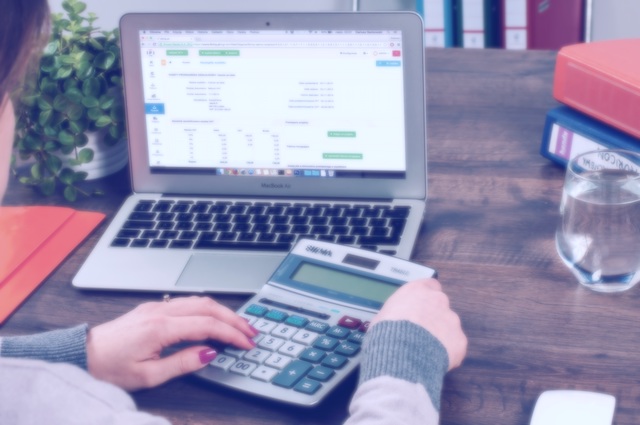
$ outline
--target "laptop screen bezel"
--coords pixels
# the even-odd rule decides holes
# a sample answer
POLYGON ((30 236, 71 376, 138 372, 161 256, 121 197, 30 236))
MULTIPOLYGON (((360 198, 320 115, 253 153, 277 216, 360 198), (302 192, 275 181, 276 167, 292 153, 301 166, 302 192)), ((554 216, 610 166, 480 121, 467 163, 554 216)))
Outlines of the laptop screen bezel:
POLYGON ((365 199, 426 199, 427 189, 426 126, 426 95, 423 23, 419 15, 412 12, 338 12, 332 13, 138 13, 124 15, 120 22, 122 56, 132 189, 136 193, 157 193, 214 196, 346 198, 365 199), (274 177, 178 174, 165 174, 153 173, 149 165, 142 73, 142 63, 139 35, 142 30, 173 30, 204 29, 253 30, 257 29, 288 30, 400 30, 403 36, 403 55, 405 118, 405 146, 407 154, 406 178, 325 178, 274 177))

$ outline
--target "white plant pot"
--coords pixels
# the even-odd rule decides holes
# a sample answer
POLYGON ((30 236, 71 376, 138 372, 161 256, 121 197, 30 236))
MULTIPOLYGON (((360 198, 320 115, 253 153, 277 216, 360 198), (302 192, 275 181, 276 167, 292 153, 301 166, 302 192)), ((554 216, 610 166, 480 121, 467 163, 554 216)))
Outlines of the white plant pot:
POLYGON ((125 140, 119 142, 112 146, 106 145, 103 141, 104 131, 86 133, 88 140, 87 146, 79 149, 90 148, 94 151, 94 157, 91 162, 73 166, 69 165, 69 161, 76 158, 75 151, 67 156, 68 160, 63 160, 63 166, 68 166, 76 171, 83 171, 88 173, 87 180, 97 179, 117 172, 124 168, 128 162, 128 153, 127 144, 125 140))

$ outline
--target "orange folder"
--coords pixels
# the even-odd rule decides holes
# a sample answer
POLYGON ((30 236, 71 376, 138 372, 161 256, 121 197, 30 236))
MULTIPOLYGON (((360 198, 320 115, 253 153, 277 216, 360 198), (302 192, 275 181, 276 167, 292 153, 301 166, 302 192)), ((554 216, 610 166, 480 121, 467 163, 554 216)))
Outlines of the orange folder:
POLYGON ((63 207, 34 206, 24 207, 0 207, 0 324, 4 321, 65 259, 91 232, 105 217, 103 213, 80 211, 63 207))

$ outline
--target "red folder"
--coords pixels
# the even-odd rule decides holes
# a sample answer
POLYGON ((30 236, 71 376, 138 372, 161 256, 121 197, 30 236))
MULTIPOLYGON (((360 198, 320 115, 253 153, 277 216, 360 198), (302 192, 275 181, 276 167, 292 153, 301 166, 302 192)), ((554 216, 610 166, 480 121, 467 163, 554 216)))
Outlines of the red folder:
POLYGON ((63 261, 91 232, 105 217, 103 213, 80 211, 62 207, 31 206, 27 207, 0 207, 0 324, 4 321, 63 261))
POLYGON ((640 139, 640 39, 615 39, 567 46, 559 51, 554 74, 553 93, 555 99, 635 137, 640 139))

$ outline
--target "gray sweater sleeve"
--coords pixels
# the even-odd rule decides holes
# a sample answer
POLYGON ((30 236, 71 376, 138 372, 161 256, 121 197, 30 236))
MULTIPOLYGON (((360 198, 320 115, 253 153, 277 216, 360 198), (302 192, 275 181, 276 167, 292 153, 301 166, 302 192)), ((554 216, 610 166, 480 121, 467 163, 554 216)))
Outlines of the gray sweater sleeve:
POLYGON ((88 325, 84 324, 72 328, 52 331, 33 335, 23 336, 16 336, 0 338, 0 357, 7 357, 42 360, 50 362, 59 362, 70 363, 87 370, 86 342, 88 325))
POLYGON ((404 423, 402 424, 437 424, 439 419, 440 397, 444 375, 447 371, 449 362, 446 349, 437 339, 422 327, 407 321, 385 321, 377 324, 370 329, 364 341, 359 385, 350 405, 350 415, 347 425, 404 423))

